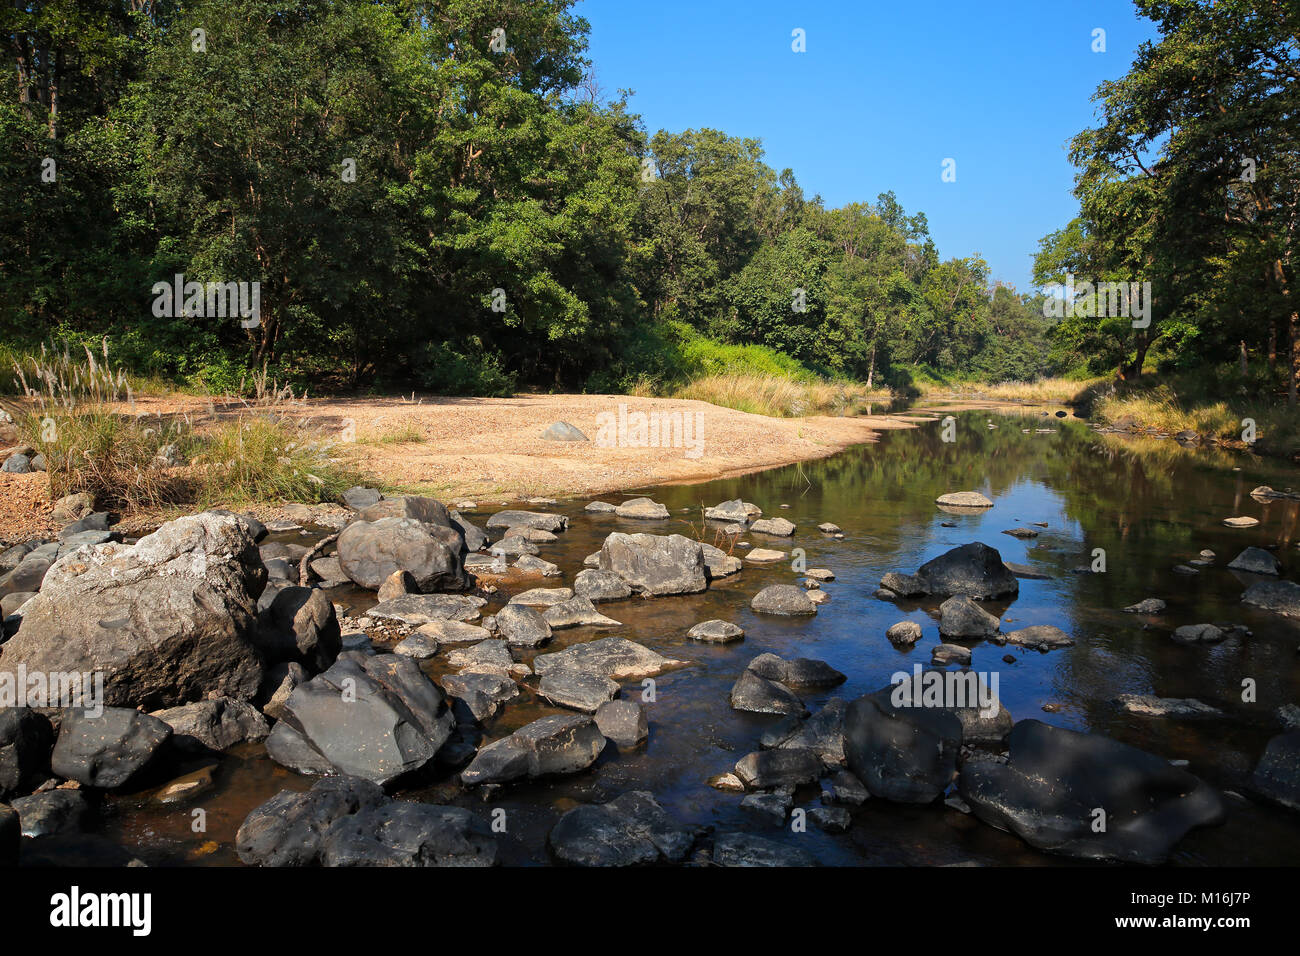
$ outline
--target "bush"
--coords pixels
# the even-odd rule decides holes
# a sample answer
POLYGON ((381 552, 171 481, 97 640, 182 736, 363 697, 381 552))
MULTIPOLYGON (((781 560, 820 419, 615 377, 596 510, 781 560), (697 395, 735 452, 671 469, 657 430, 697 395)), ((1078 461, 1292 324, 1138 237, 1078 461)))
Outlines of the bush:
POLYGON ((219 503, 258 501, 284 501, 307 502, 338 500, 344 490, 360 482, 362 477, 330 461, 329 454, 331 446, 306 424, 268 412, 246 414, 239 420, 223 424, 213 433, 204 437, 201 452, 195 460, 199 477, 199 503, 206 508, 219 503))

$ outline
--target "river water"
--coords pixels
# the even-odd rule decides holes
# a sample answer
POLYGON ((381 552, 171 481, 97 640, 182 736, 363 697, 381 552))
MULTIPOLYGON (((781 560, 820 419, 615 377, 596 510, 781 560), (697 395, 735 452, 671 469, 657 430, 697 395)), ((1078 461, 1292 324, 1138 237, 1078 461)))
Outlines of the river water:
MULTIPOLYGON (((570 515, 570 528, 540 554, 563 569, 565 577, 516 583, 494 595, 485 615, 528 586, 567 586, 609 531, 677 532, 713 541, 713 527, 702 533, 701 508, 739 497, 799 525, 793 540, 747 534, 749 545, 806 550, 808 567, 827 567, 836 574, 815 619, 789 620, 753 614, 747 602, 764 585, 802 580, 787 563, 747 568, 698 595, 600 604, 623 628, 559 630, 545 652, 612 634, 627 637, 692 665, 657 677, 647 745, 628 753, 611 746, 592 769, 574 776, 505 787, 486 798, 443 780, 398 793, 402 798, 459 803, 484 815, 505 807, 508 830, 498 837, 506 864, 546 864, 546 833, 564 810, 635 789, 649 790, 680 820, 724 830, 743 829, 799 845, 830 865, 1065 863, 951 808, 866 803, 847 834, 795 833, 740 810, 740 795, 714 790, 705 782, 757 747, 762 730, 780 718, 732 711, 728 690, 750 659, 763 652, 825 660, 849 677, 839 689, 803 698, 813 712, 833 695, 847 699, 884 687, 895 672, 927 664, 937 637, 937 602, 895 604, 873 596, 885 571, 907 571, 955 546, 978 539, 1046 577, 1023 580, 1015 601, 986 607, 1003 616, 1003 631, 1038 623, 1058 626, 1075 638, 1076 646, 1046 653, 982 642, 973 646, 973 668, 999 674, 1001 700, 1014 716, 1105 734, 1168 758, 1188 760, 1192 772, 1224 789, 1246 794, 1246 779, 1276 726, 1275 709, 1300 700, 1300 627, 1276 615, 1242 606, 1238 599, 1251 578, 1225 566, 1246 545, 1274 548, 1288 578, 1300 567, 1297 501, 1257 502, 1248 495, 1255 486, 1300 487, 1300 469, 1215 449, 1185 450, 1171 441, 1099 436, 1084 422, 1029 413, 960 412, 955 442, 942 442, 939 423, 882 434, 879 441, 822 460, 704 484, 642 490, 671 509, 670 521, 636 521, 582 512, 587 499, 536 507, 570 515), (1122 692, 1198 698, 1225 711, 1224 719, 1185 721, 1126 715, 1112 701, 1122 692), (1170 640, 1173 627, 1206 622, 1239 623, 1253 632, 1209 647, 1185 647, 1170 640), (724 646, 699 644, 685 637, 692 624, 712 618, 731 620, 746 629, 744 641, 724 646), (996 506, 976 515, 946 515, 933 499, 955 490, 981 490, 996 506), (905 618, 921 623, 925 635, 913 649, 900 651, 884 637, 887 627, 905 618), (1120 609, 1149 596, 1168 601, 1167 613, 1144 621, 1120 609), (1218 558, 1194 577, 1172 571, 1208 547, 1218 558), (1221 523, 1234 514, 1258 517, 1259 527, 1235 531, 1221 523), (1001 531, 1044 522, 1034 540, 1019 540, 1001 531), (842 526, 844 539, 829 538, 815 529, 824 520, 842 526), (1077 572, 1093 565, 1097 548, 1105 551, 1105 573, 1077 572), (1258 688, 1255 702, 1242 701, 1242 682, 1250 677, 1258 688)), ((313 781, 273 764, 260 745, 246 745, 222 758, 213 790, 188 804, 160 807, 148 792, 110 797, 100 835, 152 864, 232 865, 235 830, 250 810, 282 788, 307 789, 313 781), (195 808, 203 809, 204 832, 195 833, 195 808)), ((1177 848, 1171 862, 1184 865, 1293 865, 1300 860, 1300 816, 1244 799, 1229 799, 1230 819, 1221 827, 1192 832, 1177 848)), ((485 730, 489 741, 543 715, 562 712, 525 689, 485 730)), ((334 600, 360 610, 367 597, 342 591, 334 600)), ((816 787, 798 792, 795 806, 816 806, 816 787)), ((640 696, 640 685, 628 683, 623 696, 640 696)), ((481 526, 491 509, 468 515, 481 526)))

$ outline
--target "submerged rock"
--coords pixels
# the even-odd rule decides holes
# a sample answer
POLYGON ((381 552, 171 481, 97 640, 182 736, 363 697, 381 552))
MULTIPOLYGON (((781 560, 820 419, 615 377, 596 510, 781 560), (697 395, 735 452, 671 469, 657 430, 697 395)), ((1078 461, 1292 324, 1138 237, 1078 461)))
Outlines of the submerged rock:
POLYGON ((1167 607, 1166 601, 1156 598, 1148 598, 1122 609, 1126 612, 1131 613, 1151 615, 1163 613, 1167 607))
POLYGON ((1259 607, 1289 617, 1300 618, 1300 585, 1290 581, 1267 581, 1252 585, 1243 594, 1241 599, 1242 603, 1259 607))
POLYGON ((949 710, 919 706, 896 706, 891 700, 895 688, 891 685, 881 690, 858 698, 849 704, 844 719, 845 751, 849 768, 873 796, 904 803, 930 803, 940 798, 951 784, 963 736, 962 722, 949 710))
POLYGON ((1292 731, 1273 737, 1268 743, 1251 779, 1252 788, 1266 798, 1293 810, 1300 810, 1300 731, 1292 731))
POLYGON ((1142 716, 1157 717, 1198 718, 1222 716, 1222 711, 1195 699, 1169 698, 1162 698, 1151 695, 1124 694, 1116 698, 1116 702, 1124 712, 1142 716))
POLYGON ((1050 650, 1074 645, 1074 641, 1059 628, 1047 625, 1034 625, 1004 634, 1005 642, 1045 652, 1050 650))
POLYGON ((588 672, 619 681, 655 676, 670 667, 682 663, 662 656, 638 643, 621 638, 611 637, 571 646, 559 652, 541 655, 534 659, 533 666, 537 673, 543 676, 554 670, 571 669, 588 672))
POLYGON ((713 864, 726 867, 812 867, 818 865, 816 859, 805 850, 746 833, 732 833, 718 834, 715 839, 712 857, 713 864))
POLYGON ((1154 864, 1163 862, 1175 844, 1193 827, 1221 823, 1226 816, 1222 799, 1213 788, 1163 759, 1106 737, 1061 729, 1031 719, 1018 722, 1008 737, 1009 761, 966 761, 959 777, 959 792, 982 821, 1014 833, 1037 848, 1076 857, 1154 864), (1106 814, 1105 830, 1094 829, 1098 808, 1106 814))
POLYGON ((548 842, 556 858, 562 862, 582 866, 621 866, 642 865, 660 862, 680 862, 690 850, 698 834, 698 828, 681 825, 671 817, 648 791, 632 791, 604 804, 580 806, 564 814, 551 831, 548 842))
POLYGON ((481 749, 459 777, 464 785, 498 784, 520 779, 575 772, 589 767, 599 756, 607 742, 590 716, 581 715, 565 716, 558 715, 542 718, 481 749))

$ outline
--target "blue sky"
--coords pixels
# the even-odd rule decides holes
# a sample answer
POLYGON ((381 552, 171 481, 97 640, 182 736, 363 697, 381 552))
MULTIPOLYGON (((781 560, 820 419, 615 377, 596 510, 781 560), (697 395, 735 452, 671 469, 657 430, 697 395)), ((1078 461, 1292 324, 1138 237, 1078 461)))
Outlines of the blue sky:
POLYGON ((1067 223, 1077 209, 1066 145, 1072 136, 1094 122, 1093 94, 1100 82, 1124 75, 1140 42, 1155 37, 1149 22, 1137 18, 1131 0, 828 0, 799 3, 777 0, 580 0, 574 11, 591 22, 590 53, 600 86, 611 98, 619 88, 633 88, 632 110, 641 114, 649 131, 712 127, 732 135, 761 138, 770 167, 793 169, 807 196, 820 193, 829 207, 869 200, 892 188, 908 213, 925 212, 942 257, 984 255, 994 277, 1028 291, 1037 239, 1067 223), (791 52, 792 30, 805 30, 806 53, 791 52), (956 182, 940 181, 945 158, 956 159, 956 182), (1093 53, 1093 30, 1106 30, 1106 53, 1093 53))

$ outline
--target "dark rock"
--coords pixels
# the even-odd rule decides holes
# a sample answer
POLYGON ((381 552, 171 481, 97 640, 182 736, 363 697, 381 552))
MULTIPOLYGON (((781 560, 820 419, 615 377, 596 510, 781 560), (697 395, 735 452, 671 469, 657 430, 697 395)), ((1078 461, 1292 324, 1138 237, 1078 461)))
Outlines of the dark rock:
POLYGON ((600 705, 595 712, 594 719, 602 735, 622 748, 632 748, 637 746, 648 738, 648 722, 645 708, 640 702, 624 700, 612 700, 600 705))
POLYGON ((1000 625, 999 619, 978 606, 973 600, 964 595, 956 595, 944 601, 939 609, 941 617, 939 629, 941 637, 964 639, 984 639, 993 638, 998 632, 1000 625))
POLYGON ((1300 731, 1291 731, 1271 738, 1251 778, 1252 788, 1266 798, 1293 810, 1300 810, 1300 731))
POLYGON ((730 704, 733 709, 758 713, 766 713, 804 715, 807 711, 799 697, 785 685, 764 678, 747 668, 740 675, 730 693, 730 704))
MULTIPOLYGON (((409 517, 385 517, 374 521, 356 520, 339 533, 337 552, 341 568, 352 581, 365 588, 376 590, 396 571, 410 571, 419 592, 467 590, 471 583, 462 563, 463 537, 447 517, 446 524, 426 522, 409 517)), ((432 501, 432 499, 387 499, 361 513, 363 516, 394 501, 432 501)))
POLYGON ((51 753, 55 739, 53 727, 46 716, 25 706, 0 707, 0 800, 5 800, 14 795, 30 792, 48 776, 51 753))
POLYGON ((812 615, 816 613, 816 608, 804 589, 791 585, 776 584, 765 587, 755 595, 750 604, 752 610, 761 613, 786 616, 797 616, 812 615))
POLYGON ((475 721, 481 722, 495 716, 504 703, 517 697, 519 693, 518 687, 512 679, 501 674, 480 672, 464 672, 445 675, 441 678, 441 684, 448 697, 462 701, 475 721))
POLYGON ((715 865, 730 867, 812 867, 817 865, 815 858, 807 851, 746 833, 727 833, 718 835, 715 839, 712 858, 715 865))
POLYGON ((1300 618, 1300 585, 1290 581, 1267 581, 1251 585, 1243 594, 1241 599, 1242 603, 1259 607, 1289 617, 1300 618))
POLYGON ((813 783, 819 778, 823 770, 822 761, 814 750, 790 748, 756 751, 744 756, 735 766, 735 773, 748 789, 754 790, 813 783))
POLYGON ((482 748, 459 777, 465 786, 502 783, 520 779, 575 772, 589 767, 599 756, 606 742, 593 719, 586 715, 558 716, 537 719, 512 734, 482 748))
POLYGON ((681 861, 690 850, 697 836, 697 828, 684 826, 676 822, 648 791, 632 791, 604 804, 580 806, 564 814, 551 831, 548 842, 555 857, 563 863, 585 866, 625 866, 681 861))
POLYGON ((329 667, 341 651, 341 631, 332 602, 318 589, 290 586, 277 593, 270 606, 260 614, 256 643, 267 664, 277 664, 292 661, 299 663, 310 673, 315 674, 329 667))
POLYGON ((496 614, 497 631, 510 645, 531 648, 540 646, 550 641, 552 634, 551 627, 544 616, 532 607, 521 604, 508 604, 496 614))
POLYGON ((904 803, 929 803, 941 797, 951 784, 963 735, 961 720, 945 709, 896 705, 892 700, 894 689, 892 685, 875 693, 862 696, 849 704, 844 719, 845 749, 849 768, 873 796, 904 803))
POLYGON ((376 805, 335 819, 323 836, 320 859, 323 865, 330 867, 374 866, 397 867, 436 867, 493 866, 497 859, 496 842, 487 825, 466 808, 397 801, 376 805))
POLYGON ((114 789, 125 785, 149 764, 172 735, 172 728, 157 718, 129 708, 105 707, 101 716, 92 717, 80 709, 68 709, 63 712, 59 735, 52 752, 51 769, 55 775, 101 789, 114 789))
POLYGON ((847 680, 846 676, 822 661, 804 658, 785 660, 774 654, 766 653, 754 658, 748 665, 749 670, 771 681, 776 681, 793 688, 827 688, 837 686, 847 680))
POLYGON ((1280 564, 1273 554, 1260 548, 1254 547, 1247 547, 1227 565, 1229 569, 1252 573, 1276 576, 1280 571, 1280 564))
POLYGON ((346 776, 331 776, 320 780, 307 793, 283 790, 251 812, 240 827, 236 836, 236 850, 241 860, 248 865, 275 866, 302 866, 319 863, 324 834, 337 819, 384 804, 388 800, 379 786, 367 780, 346 776))
POLYGON ((266 720, 258 710, 246 702, 231 698, 222 697, 155 712, 151 714, 172 728, 174 743, 186 749, 223 751, 242 742, 258 742, 266 739, 271 730, 266 720))
POLYGON ((613 681, 595 674, 569 669, 554 669, 546 673, 541 679, 538 690, 540 696, 557 705, 589 713, 595 713, 600 706, 612 700, 619 692, 619 685, 613 681))
POLYGON ((22 836, 30 838, 43 837, 64 832, 82 832, 90 818, 90 807, 83 793, 78 790, 66 789, 52 789, 16 799, 11 804, 19 818, 22 836))

